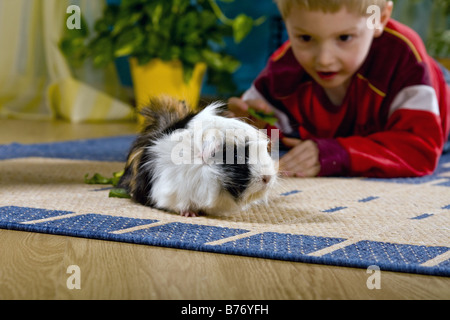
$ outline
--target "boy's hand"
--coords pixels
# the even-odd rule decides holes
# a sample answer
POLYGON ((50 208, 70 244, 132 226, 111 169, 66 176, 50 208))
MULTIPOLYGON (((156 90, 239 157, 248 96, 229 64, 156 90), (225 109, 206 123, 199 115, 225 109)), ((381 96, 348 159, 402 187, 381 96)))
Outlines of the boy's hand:
POLYGON ((303 141, 298 139, 288 138, 283 138, 282 143, 287 146, 292 148, 286 155, 281 158, 279 163, 280 171, 287 176, 292 177, 314 177, 318 175, 320 171, 319 150, 316 143, 311 140, 307 140, 303 141))
POLYGON ((251 108, 256 111, 260 111, 264 113, 271 113, 272 111, 270 107, 262 100, 257 99, 247 100, 245 101, 237 97, 233 97, 228 100, 228 116, 233 117, 245 118, 250 120, 249 123, 260 129, 265 128, 267 123, 263 120, 257 119, 249 115, 248 109, 251 108))

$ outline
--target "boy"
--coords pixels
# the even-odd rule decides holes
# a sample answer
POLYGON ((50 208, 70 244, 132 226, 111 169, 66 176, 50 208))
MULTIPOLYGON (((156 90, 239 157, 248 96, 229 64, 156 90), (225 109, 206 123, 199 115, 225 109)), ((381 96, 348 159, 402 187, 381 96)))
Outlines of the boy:
MULTIPOLYGON (((290 40, 273 54, 265 68, 241 98, 230 98, 229 109, 234 116, 248 116, 248 107, 265 112, 276 112, 282 145, 292 149, 280 159, 280 170, 289 176, 331 176, 406 177, 429 175, 435 170, 450 128, 450 90, 437 63, 429 57, 419 36, 409 28, 391 19, 393 2, 385 0, 276 0, 285 22, 290 40), (373 24, 375 16, 374 5, 379 9, 379 24, 373 24)), ((256 122, 258 127, 272 128, 260 122, 256 122)))

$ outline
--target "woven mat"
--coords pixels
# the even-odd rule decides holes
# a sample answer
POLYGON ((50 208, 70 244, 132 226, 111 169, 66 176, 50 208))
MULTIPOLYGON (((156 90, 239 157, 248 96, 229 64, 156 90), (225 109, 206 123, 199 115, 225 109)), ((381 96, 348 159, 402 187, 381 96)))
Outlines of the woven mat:
POLYGON ((402 179, 321 178, 307 179, 283 179, 271 195, 268 206, 257 205, 248 210, 225 216, 188 218, 155 210, 135 203, 128 199, 108 198, 109 189, 102 186, 83 184, 84 174, 100 173, 109 177, 114 172, 122 170, 128 149, 134 136, 28 145, 16 144, 0 145, 0 228, 118 241, 149 245, 303 262, 365 268, 374 264, 383 270, 445 276, 450 276, 450 155, 444 155, 435 174, 429 177, 402 179))

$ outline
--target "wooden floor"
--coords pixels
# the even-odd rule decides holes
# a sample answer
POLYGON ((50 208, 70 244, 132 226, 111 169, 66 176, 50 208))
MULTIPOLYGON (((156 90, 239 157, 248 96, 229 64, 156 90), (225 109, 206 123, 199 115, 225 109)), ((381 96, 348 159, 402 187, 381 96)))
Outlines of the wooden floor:
MULTIPOLYGON (((363 269, 336 267, 235 256, 156 247, 16 231, 0 230, 0 299, 440 299, 450 299, 450 278, 437 277, 387 272, 381 271, 381 289, 369 290, 366 284, 369 274, 363 269), (81 289, 68 289, 67 281, 71 274, 66 273, 70 265, 80 266, 81 289)), ((33 122, 13 120, 0 120, 0 143, 20 142, 25 143, 42 142, 121 135, 137 132, 136 125, 129 123, 91 124, 70 124, 62 122, 33 122)))

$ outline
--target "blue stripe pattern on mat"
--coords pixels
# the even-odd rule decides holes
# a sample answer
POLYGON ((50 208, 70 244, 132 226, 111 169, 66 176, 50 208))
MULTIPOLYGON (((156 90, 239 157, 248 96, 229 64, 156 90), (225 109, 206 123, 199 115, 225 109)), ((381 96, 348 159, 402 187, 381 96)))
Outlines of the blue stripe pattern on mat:
POLYGON ((325 210, 324 210, 321 212, 328 213, 332 213, 340 211, 345 209, 348 207, 339 206, 337 207, 332 208, 325 210))
POLYGON ((358 200, 358 202, 363 203, 369 202, 380 198, 376 196, 371 196, 369 197, 368 197, 358 200))
POLYGON ((44 229, 67 230, 72 230, 77 236, 78 234, 88 236, 94 233, 105 233, 153 223, 157 221, 153 219, 139 219, 124 217, 119 217, 107 215, 91 214, 87 214, 83 215, 75 216, 63 219, 55 220, 36 224, 37 227, 44 229))
POLYGON ((6 145, 0 145, 0 160, 30 157, 59 158, 66 159, 101 161, 113 161, 124 162, 132 143, 137 136, 133 135, 116 137, 80 140, 59 142, 34 144, 24 144, 14 143, 6 145))
MULTIPOLYGON (((446 269, 450 269, 450 259, 449 259, 445 261, 444 261, 436 266, 439 268, 446 269)), ((447 270, 447 275, 449 275, 449 273, 447 270)))
MULTIPOLYGON (((121 236, 113 234, 111 232, 156 222, 158 220, 146 219, 138 219, 95 214, 87 214, 83 215, 40 223, 23 225, 20 227, 22 230, 29 231, 71 236, 98 239, 122 241, 121 236)), ((135 241, 127 241, 131 243, 135 241)))
POLYGON ((294 190, 289 192, 283 193, 282 192, 281 196, 288 196, 296 194, 302 192, 298 190, 294 190))
POLYGON ((138 238, 140 243, 155 245, 186 248, 198 248, 206 243, 224 239, 248 232, 248 230, 238 229, 234 229, 222 227, 199 225, 175 222, 163 225, 135 231, 126 234, 126 236, 134 239, 138 238))
POLYGON ((366 268, 370 265, 377 264, 382 270, 391 271, 410 272, 434 275, 450 276, 450 260, 447 259, 432 267, 425 267, 421 264, 447 252, 450 248, 446 247, 430 247, 418 245, 395 244, 372 241, 360 241, 320 256, 315 256, 310 254, 343 242, 348 239, 267 232, 259 234, 242 229, 201 225, 177 222, 171 222, 151 226, 159 220, 122 217, 90 213, 66 217, 64 216, 73 212, 20 207, 0 207, 0 228, 19 230, 124 242, 229 254, 293 261, 341 266, 358 267, 366 268), (127 229, 140 226, 143 228, 137 230, 127 229), (49 221, 39 221, 46 218, 54 218, 49 221), (212 244, 218 240, 224 240, 219 244, 212 244), (247 238, 244 233, 249 233, 247 238))
POLYGON ((346 239, 311 236, 287 234, 270 232, 266 232, 245 238, 233 241, 220 245, 223 248, 230 248, 234 249, 243 247, 252 252, 270 252, 273 256, 282 257, 305 255, 344 241, 346 239))
POLYGON ((409 219, 414 220, 421 220, 432 216, 435 214, 429 214, 425 213, 427 214, 423 214, 409 219))
POLYGON ((64 215, 75 213, 69 211, 51 210, 35 208, 30 208, 14 206, 6 206, 4 207, 0 207, 0 221, 16 222, 20 222, 37 220, 49 218, 64 215))
MULTIPOLYGON (((431 247, 416 245, 398 244, 370 241, 361 241, 330 253, 323 256, 323 258, 338 261, 344 265, 361 266, 366 267, 370 265, 376 265, 384 270, 388 270, 395 264, 395 271, 412 272, 422 273, 420 272, 427 268, 419 265, 441 254, 447 252, 450 248, 446 247, 431 247)), ((444 270, 443 272, 450 276, 450 270, 444 270)))

